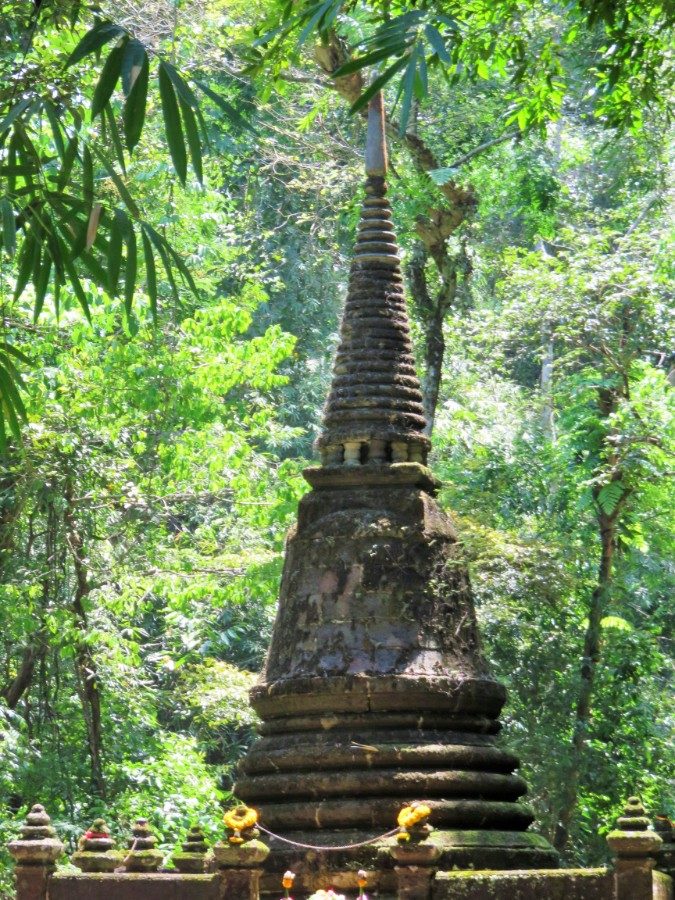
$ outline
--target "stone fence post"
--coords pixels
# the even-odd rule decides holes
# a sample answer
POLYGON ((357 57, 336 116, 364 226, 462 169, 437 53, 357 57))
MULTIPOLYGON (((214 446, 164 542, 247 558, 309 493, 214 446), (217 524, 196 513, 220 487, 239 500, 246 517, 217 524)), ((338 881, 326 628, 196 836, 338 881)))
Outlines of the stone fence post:
POLYGON ((49 879, 55 868, 55 863, 64 851, 64 846, 58 839, 50 819, 43 806, 38 804, 33 806, 26 819, 26 824, 22 827, 20 837, 9 843, 8 849, 15 861, 16 900, 46 900, 49 879))
POLYGON ((630 797, 624 810, 624 815, 617 820, 617 828, 608 835, 607 841, 616 858, 615 863, 615 882, 616 900, 653 900, 653 869, 655 865, 654 854, 660 849, 662 841, 658 834, 649 829, 650 821, 645 814, 645 810, 638 797, 630 797))

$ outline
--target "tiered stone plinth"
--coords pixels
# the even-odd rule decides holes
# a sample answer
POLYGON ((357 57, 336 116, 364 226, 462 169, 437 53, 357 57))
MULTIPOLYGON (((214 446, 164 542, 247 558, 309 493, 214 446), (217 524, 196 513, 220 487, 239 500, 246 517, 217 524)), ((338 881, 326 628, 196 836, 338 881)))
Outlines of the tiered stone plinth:
POLYGON ((89 830, 79 839, 77 852, 71 857, 72 864, 86 872, 112 872, 121 865, 124 855, 119 851, 115 850, 115 843, 106 824, 103 819, 96 819, 89 830))
POLYGON ((201 827, 195 825, 190 828, 185 841, 181 846, 181 851, 173 854, 171 861, 177 870, 184 873, 201 873, 205 871, 205 863, 208 847, 206 840, 201 827))
POLYGON ((152 872, 158 870, 164 859, 164 854, 156 848, 157 838, 151 830, 147 818, 138 818, 132 828, 132 834, 128 841, 129 852, 123 861, 128 872, 152 872))
POLYGON ((18 900, 46 900, 49 880, 55 868, 55 864, 64 852, 64 846, 58 838, 44 807, 37 803, 31 809, 26 818, 26 824, 22 827, 20 836, 8 844, 8 849, 16 864, 15 872, 16 894, 18 900))
MULTIPOLYGON (((556 866, 556 854, 542 838, 526 832, 533 816, 519 801, 527 784, 514 773, 518 760, 497 745, 498 717, 505 699, 505 689, 488 675, 482 660, 468 580, 458 556, 454 528, 432 498, 433 476, 420 465, 362 466, 359 473, 367 483, 355 487, 346 469, 308 471, 307 477, 321 485, 301 500, 297 527, 288 540, 279 613, 263 679, 252 691, 251 702, 262 718, 261 737, 246 756, 236 787, 237 796, 259 809, 261 825, 300 843, 342 845, 366 840, 394 828, 398 811, 404 803, 422 799, 431 807, 434 832, 429 840, 439 848, 438 867, 541 868, 556 866)), ((392 887, 394 862, 387 850, 394 838, 356 850, 337 850, 328 854, 302 851, 271 841, 274 876, 288 867, 299 873, 302 888, 338 883, 333 873, 362 867, 379 871, 380 885, 392 887)))

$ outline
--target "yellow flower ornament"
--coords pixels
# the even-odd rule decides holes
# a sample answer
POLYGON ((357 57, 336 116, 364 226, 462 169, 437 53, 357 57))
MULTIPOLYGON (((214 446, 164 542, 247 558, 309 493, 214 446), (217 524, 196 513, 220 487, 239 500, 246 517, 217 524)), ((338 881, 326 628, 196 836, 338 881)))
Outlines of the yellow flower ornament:
POLYGON ((409 829, 421 822, 431 814, 432 810, 428 805, 418 802, 414 802, 407 806, 402 808, 397 817, 397 823, 400 829, 396 839, 401 842, 410 841, 409 829))
POLYGON ((241 835, 241 832, 253 828, 257 823, 258 819, 258 815, 255 810, 244 805, 240 805, 224 814, 223 820, 227 828, 234 832, 229 838, 229 842, 233 844, 243 843, 244 839, 241 835))

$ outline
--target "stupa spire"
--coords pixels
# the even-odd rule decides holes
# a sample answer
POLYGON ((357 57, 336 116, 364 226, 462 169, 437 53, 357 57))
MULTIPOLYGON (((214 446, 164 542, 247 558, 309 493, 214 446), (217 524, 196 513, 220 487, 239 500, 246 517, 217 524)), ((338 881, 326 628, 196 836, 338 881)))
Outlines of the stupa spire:
POLYGON ((387 158, 383 94, 379 92, 370 100, 365 157, 366 183, 358 235, 355 246, 332 383, 317 444, 320 449, 324 466, 402 463, 406 462, 425 463, 429 442, 424 433, 426 423, 420 385, 415 370, 399 253, 390 205, 386 197, 387 158))
MULTIPOLYGON (((385 191, 386 154, 382 97, 376 94, 369 107, 365 194, 331 389, 318 442, 323 465, 304 470, 312 489, 300 500, 297 523, 288 535, 277 615, 264 669, 249 696, 261 719, 259 739, 242 762, 235 789, 238 798, 255 806, 265 827, 275 832, 262 891, 276 892, 280 874, 290 868, 298 877, 298 889, 308 892, 349 877, 387 855, 387 842, 368 843, 394 826, 402 805, 419 801, 432 810, 434 852, 441 868, 540 868, 556 865, 556 854, 542 838, 526 832, 533 813, 519 801, 527 786, 514 772, 518 761, 495 741, 506 691, 490 674, 482 656, 470 582, 451 521, 434 499, 437 483, 424 464, 428 447, 420 386, 415 372, 397 243, 385 191)), ((389 897, 395 893, 393 869, 383 864, 373 876, 372 888, 389 897)))

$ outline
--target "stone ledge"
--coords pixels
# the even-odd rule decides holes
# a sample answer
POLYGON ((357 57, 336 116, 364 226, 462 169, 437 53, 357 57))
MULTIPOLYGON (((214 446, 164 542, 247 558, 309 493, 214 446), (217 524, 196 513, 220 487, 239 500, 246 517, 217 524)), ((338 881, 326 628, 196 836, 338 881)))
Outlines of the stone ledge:
POLYGON ((503 900, 581 900, 614 900, 614 877, 610 870, 604 868, 559 870, 551 869, 507 872, 487 871, 461 871, 439 872, 435 875, 432 893, 433 900, 503 900))
POLYGON ((55 874, 50 881, 49 900, 185 900, 187 895, 192 900, 220 900, 222 894, 219 875, 189 875, 177 873, 124 873, 120 874, 108 873, 69 874, 55 874))

